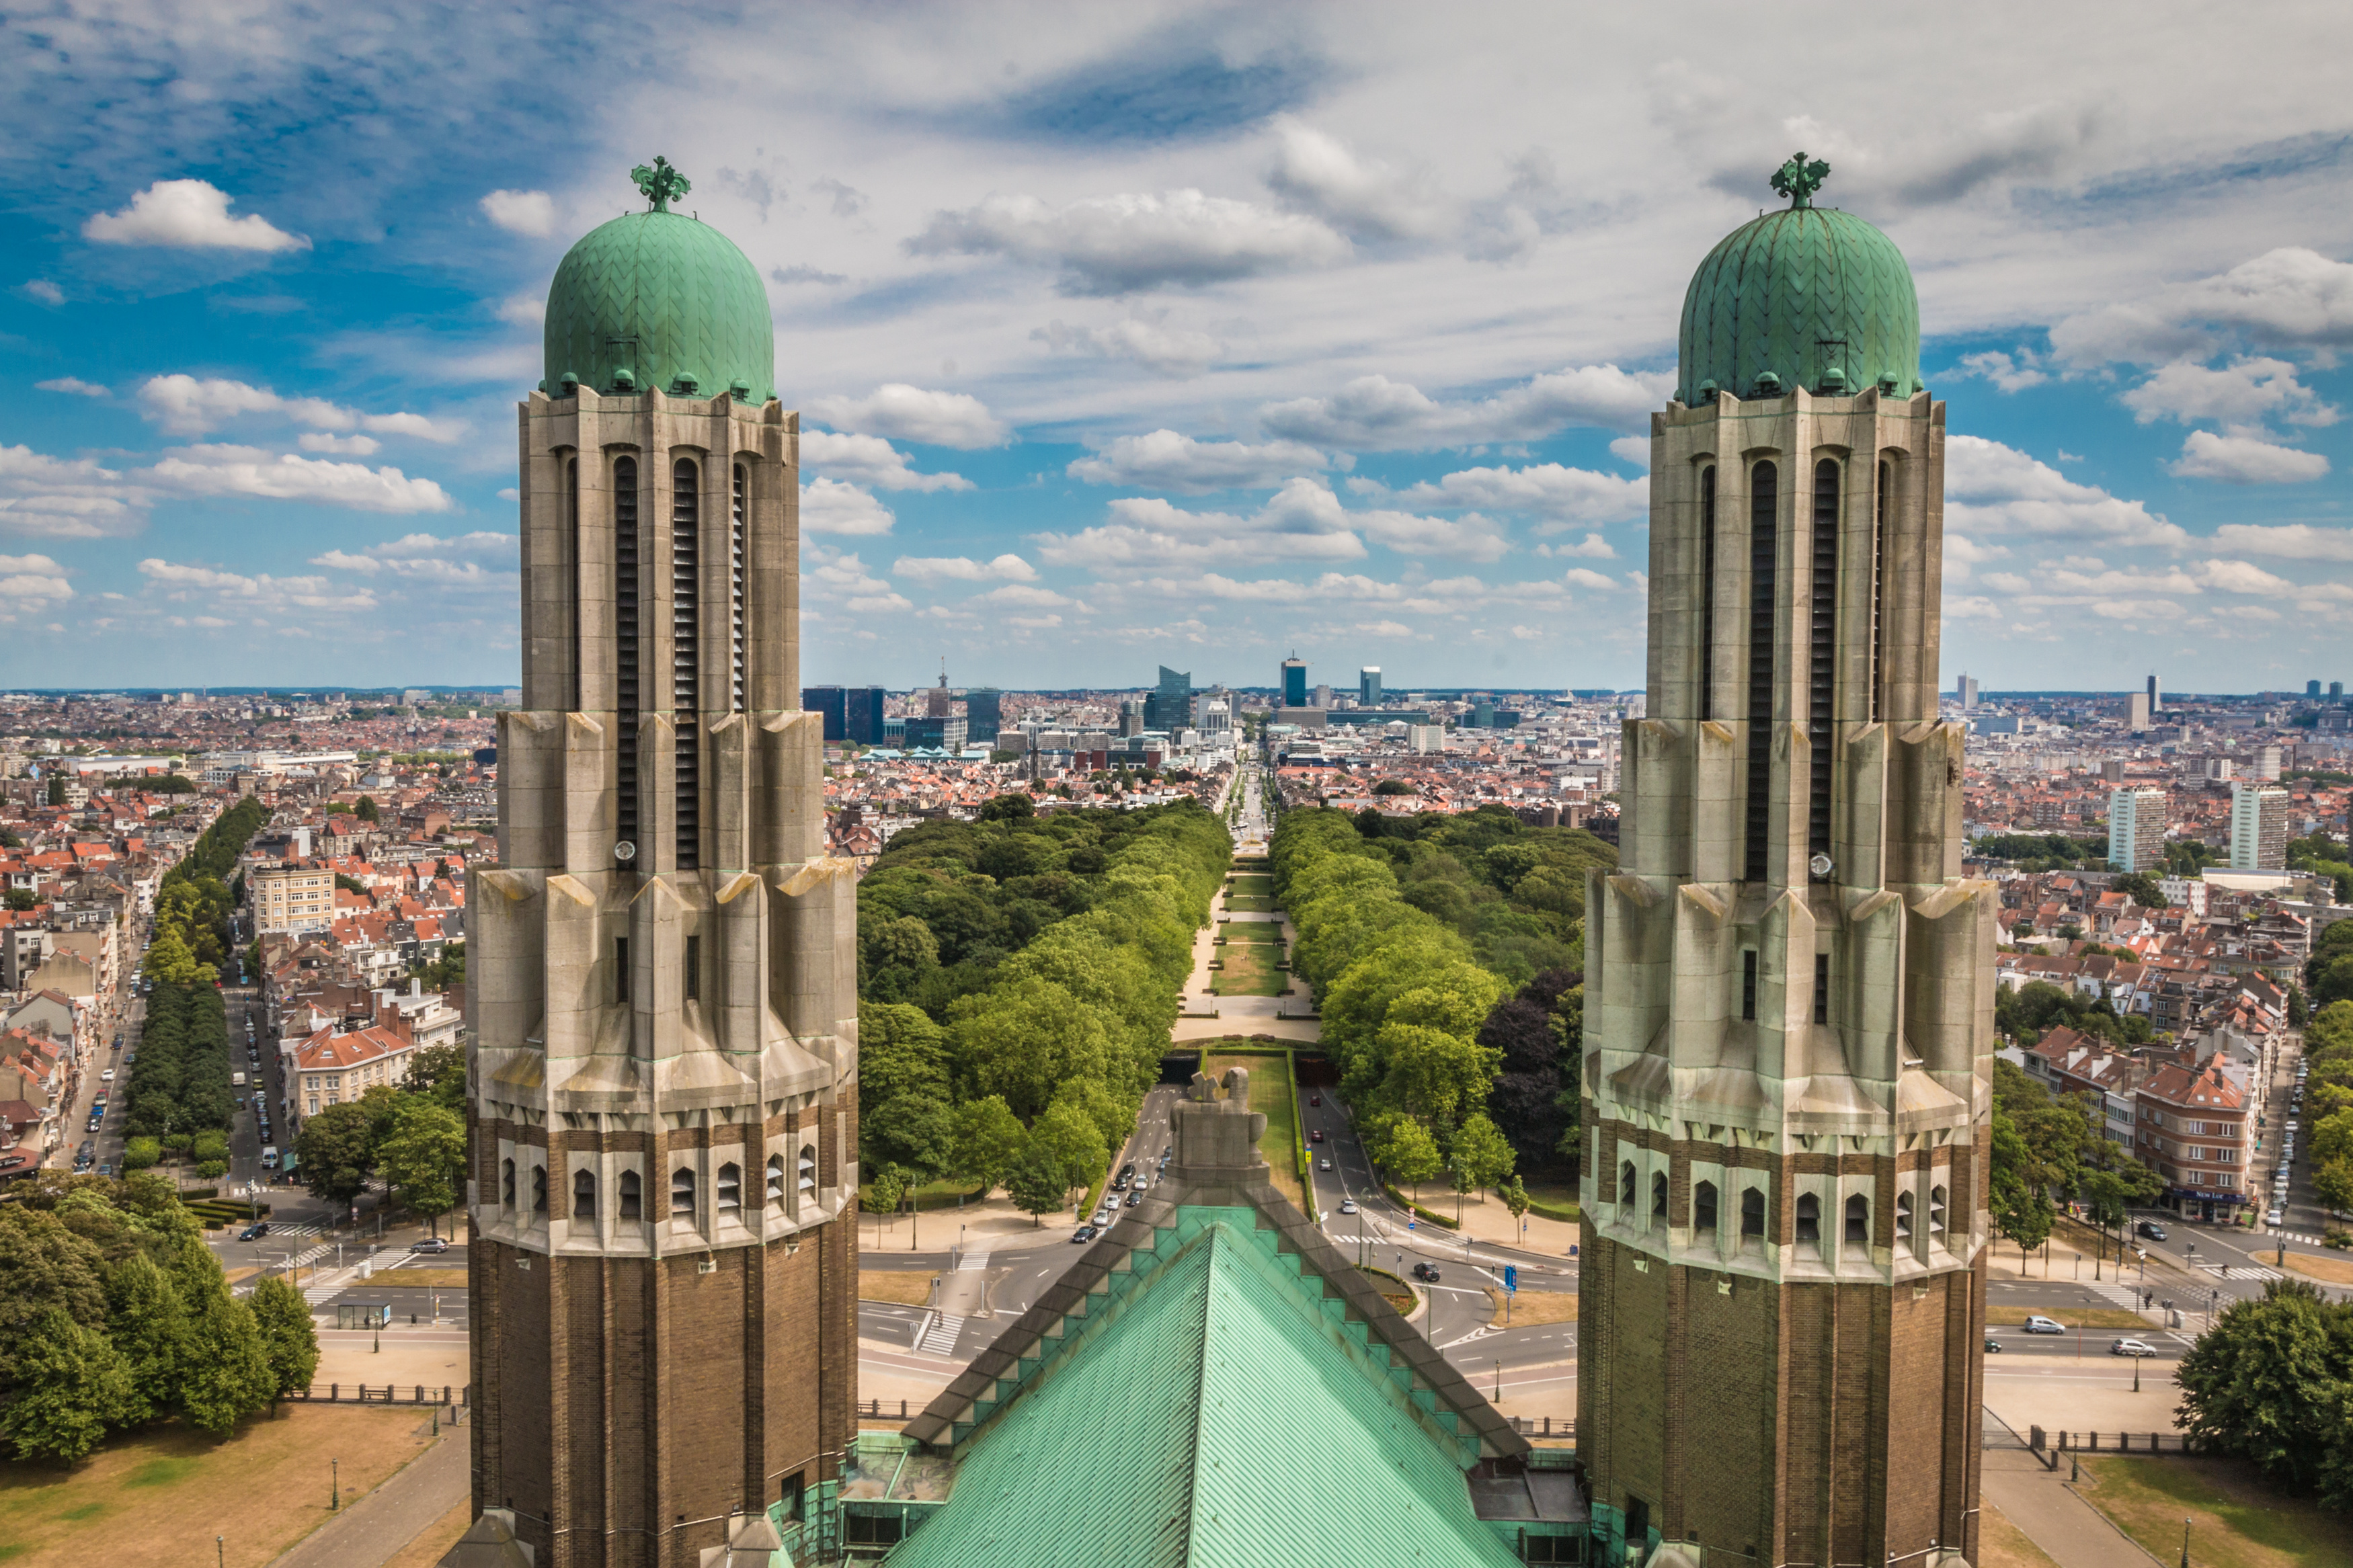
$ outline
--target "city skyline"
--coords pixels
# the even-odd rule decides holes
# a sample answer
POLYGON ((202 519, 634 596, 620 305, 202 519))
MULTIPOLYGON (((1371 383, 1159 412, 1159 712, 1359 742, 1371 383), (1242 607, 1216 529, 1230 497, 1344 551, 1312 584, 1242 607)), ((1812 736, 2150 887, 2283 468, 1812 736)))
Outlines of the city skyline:
MULTIPOLYGON (((1862 89, 1799 68, 1817 41, 1761 20, 1664 43, 1506 14, 1462 28, 1400 10, 1348 33, 1317 15, 1255 21, 1176 9, 1036 27, 944 12, 925 30, 829 16, 782 34, 681 18, 651 72, 617 37, 454 33, 427 57, 365 41, 376 89, 318 66, 355 46, 288 12, 266 62, 224 55, 169 21, 89 40, 61 20, 15 61, 13 141, 42 170, 8 224, 21 268, 0 305, 11 438, 0 472, 0 569, 26 679, 257 681, 292 665, 304 681, 512 679, 513 515, 501 430, 539 353, 541 288, 568 237, 632 202, 619 171, 660 151, 694 181, 681 205, 742 239, 765 280, 786 401, 807 419, 810 680, 915 685, 940 646, 992 645, 1000 686, 1056 688, 1103 660, 1269 663, 1294 646, 1318 664, 1424 668, 1427 685, 1640 684, 1647 417, 1669 390, 1682 258, 1770 198, 1763 174, 1801 142, 1834 166, 1829 199, 1883 226, 1915 260, 1928 323, 1924 379, 1954 409, 1946 661, 2002 689, 2060 661, 2121 689, 2154 661, 2196 659, 2212 685, 2289 688, 2339 641, 2353 593, 2342 481, 2349 219, 2319 77, 2340 16, 2204 39, 2180 26, 2136 63, 2132 97, 2084 96, 2070 62, 2094 44, 2098 17, 2040 17, 2050 46, 2021 62, 1998 12, 1960 20, 1936 66, 1879 69, 1862 89), (550 110, 557 80, 623 109, 590 131, 550 110), (459 122, 417 85, 464 58, 459 122), (66 92, 137 113, 58 118, 47 105, 66 92), (1496 28, 1530 71, 1495 83, 1496 28), (702 85, 690 116, 669 88, 683 73, 702 85)), ((1865 24, 1848 43, 1882 62, 1912 58, 1865 24)))

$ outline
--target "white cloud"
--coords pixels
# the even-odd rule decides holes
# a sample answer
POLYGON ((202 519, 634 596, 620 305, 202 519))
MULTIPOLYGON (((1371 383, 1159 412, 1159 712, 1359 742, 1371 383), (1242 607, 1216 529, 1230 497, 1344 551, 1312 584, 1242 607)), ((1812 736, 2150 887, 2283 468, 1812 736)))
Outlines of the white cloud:
POLYGON ((1262 405, 1258 413, 1262 426, 1275 434, 1299 440, 1360 449, 1426 449, 1542 437, 1573 424, 1627 429, 1641 426, 1672 390, 1673 373, 1628 373, 1610 363, 1539 374, 1525 385, 1474 403, 1440 404, 1411 385, 1377 374, 1356 378, 1331 398, 1303 398, 1262 405))
POLYGON ((1327 468, 1332 460, 1315 447, 1290 440, 1254 444, 1237 441, 1200 441, 1164 427, 1145 435, 1117 437, 1094 456, 1071 461, 1065 472, 1088 483, 1166 489, 1184 492, 1271 486, 1303 470, 1327 468))
POLYGON ((1423 481, 1397 493, 1397 499, 1409 505, 1447 508, 1471 506, 1532 514, 1551 520, 1550 531, 1571 525, 1622 521, 1643 516, 1649 504, 1649 478, 1630 479, 1550 463, 1522 468, 1482 467, 1447 474, 1436 482, 1423 481))
POLYGON ((2219 547, 2286 559, 2353 562, 2353 530, 2302 524, 2275 525, 2226 524, 2218 529, 2212 540, 2219 547))
POLYGON ((1621 460, 1631 465, 1646 468, 1650 466, 1651 446, 1649 437, 1645 436, 1626 436, 1613 438, 1609 444, 1610 452, 1621 460))
POLYGON ((1606 575, 1588 568, 1577 567, 1569 569, 1563 574, 1562 580, 1570 585, 1599 591, 1615 591, 1620 585, 1606 575))
POLYGON ((1962 356, 1957 372, 1957 375, 1983 377, 2005 394, 2012 394, 2047 382, 2050 378, 2046 373, 2034 366, 2032 354, 2021 348, 2014 358, 2010 353, 1985 352, 1962 356))
POLYGON ((1077 602, 1064 595, 1044 587, 1027 584, 1011 584, 974 596, 967 604, 987 604, 1032 609, 1060 608, 1071 606, 1077 602))
POLYGON ((995 255, 1061 268, 1063 291, 1077 294, 1117 294, 1167 285, 1194 286, 1338 262, 1349 254, 1348 241, 1319 220, 1181 188, 1156 195, 1127 194, 1082 200, 1057 208, 1030 195, 994 195, 962 212, 941 211, 904 247, 913 256, 995 255))
POLYGON ((902 576, 927 584, 945 581, 972 582, 1003 581, 1019 583, 1036 581, 1036 569, 1018 555, 1008 552, 983 563, 967 557, 900 557, 891 570, 902 576))
POLYGON ((849 535, 875 535, 890 532, 895 520, 893 513, 863 488, 840 481, 821 478, 803 484, 799 517, 803 533, 832 533, 849 535))
POLYGON ((207 594, 217 602, 261 607, 285 606, 339 613, 373 610, 380 604, 371 590, 340 590, 325 577, 311 575, 280 577, 266 574, 249 575, 150 557, 138 563, 138 571, 172 599, 185 601, 207 594))
POLYGON ((1974 567, 1992 560, 2008 557, 2010 552, 2006 547, 1984 545, 1964 535, 1947 531, 1943 539, 1942 555, 1945 575, 1949 579, 1967 579, 1974 567))
POLYGON ((272 414, 316 429, 344 431, 357 430, 448 443, 465 433, 462 425, 436 421, 414 413, 365 414, 320 398, 285 398, 269 389, 224 378, 196 378, 181 373, 151 377, 135 393, 142 415, 172 435, 198 436, 245 416, 272 414))
POLYGON ((2252 432, 2268 419, 2282 419, 2291 424, 2319 426, 2334 424, 2340 416, 2336 408, 2321 402, 2316 391, 2298 383, 2296 366, 2285 361, 2268 358, 2242 358, 2217 371, 2186 360, 2165 364, 2142 384, 2125 394, 2121 400, 2143 425, 2166 416, 2184 424, 2212 419, 2237 432, 2252 432))
POLYGON ((156 182, 133 195, 130 206, 116 213, 93 215, 82 226, 84 237, 101 243, 187 248, 221 248, 269 253, 310 248, 309 239, 281 231, 256 214, 232 219, 227 214, 234 198, 204 181, 185 179, 156 182))
POLYGON ((144 525, 146 510, 155 498, 153 490, 90 458, 55 458, 21 445, 0 447, 0 531, 35 537, 88 539, 120 537, 138 532, 144 525))
POLYGON ((2239 484, 2308 482, 2327 476, 2331 464, 2325 456, 2281 446, 2243 435, 2222 436, 2206 431, 2194 431, 2186 437, 2180 458, 2167 468, 2176 477, 2207 479, 2239 484))
POLYGON ((448 587, 480 586, 511 593, 520 578, 520 542, 518 535, 487 531, 479 531, 447 538, 419 531, 354 552, 332 549, 311 559, 309 563, 370 576, 387 575, 448 587))
POLYGON ((913 609, 912 602, 896 592, 879 595, 856 596, 847 600, 845 608, 858 614, 880 614, 901 613, 913 609))
POLYGON ((1348 514, 1351 521, 1374 541, 1401 553, 1440 556, 1490 563, 1508 552, 1509 543, 1500 525, 1474 511, 1452 521, 1395 510, 1371 510, 1348 514))
POLYGON ((497 226, 511 232, 531 237, 547 237, 555 232, 556 219, 554 201, 547 192, 537 190, 499 190, 491 192, 480 199, 480 209, 497 226))
POLYGON ((844 479, 886 489, 924 491, 972 489, 972 482, 953 472, 920 473, 910 468, 911 459, 881 437, 843 434, 811 428, 801 433, 801 457, 804 466, 820 468, 844 479))
POLYGON ((2000 619, 2004 614, 1992 600, 1980 596, 1946 597, 1942 602, 1941 612, 1946 620, 2000 619))
POLYGON ((339 436, 326 432, 305 432, 297 438, 297 446, 304 451, 332 453, 363 457, 372 456, 381 448, 381 443, 369 437, 361 435, 339 436))
POLYGON ((308 458, 290 453, 274 456, 260 448, 218 445, 201 445, 173 449, 137 476, 159 488, 191 495, 243 496, 311 501, 355 510, 394 513, 449 511, 456 503, 431 479, 407 478, 400 468, 308 458))
POLYGON ((537 327, 543 325, 545 312, 545 302, 543 298, 528 294, 517 294, 501 300, 493 311, 500 320, 513 325, 537 327))
POLYGON ((2291 344, 2341 345, 2353 342, 2353 264, 2339 262, 2300 246, 2274 249, 2182 290, 2179 309, 2185 314, 2244 329, 2263 341, 2291 344))
POLYGON ((823 596, 882 595, 890 592, 890 583, 872 574, 856 552, 837 550, 812 541, 805 546, 804 586, 823 596))
POLYGON ((1947 442, 1947 525, 1975 534, 2028 534, 2054 539, 2098 539, 2116 543, 2178 546, 2188 542, 2187 531, 2149 510, 2142 501, 2122 500, 2097 487, 2076 483, 2031 456, 1997 442, 1967 435, 1953 435, 1947 442))
POLYGON ((880 386, 865 398, 822 397, 808 404, 810 416, 839 429, 962 449, 976 449, 998 446, 1009 438, 1010 431, 979 399, 969 395, 934 391, 896 383, 880 386))
POLYGON ((66 298, 61 288, 54 282, 36 279, 20 286, 21 292, 41 303, 54 307, 63 303, 66 298))
POLYGON ((1103 359, 1133 361, 1161 375, 1180 379, 1198 375, 1226 354, 1226 344, 1208 334, 1130 317, 1102 328, 1068 326, 1058 318, 1030 332, 1031 341, 1044 342, 1053 353, 1082 353, 1103 359))
POLYGON ((36 383, 37 389, 68 395, 92 397, 104 397, 110 395, 110 390, 105 385, 85 382, 74 377, 69 376, 36 383))
POLYGON ((1231 565, 1245 560, 1349 560, 1367 553, 1337 497, 1317 479, 1293 478, 1254 515, 1185 510, 1160 498, 1122 498, 1108 505, 1114 521, 1071 534, 1036 533, 1041 558, 1050 563, 1110 568, 1177 564, 1231 565))
POLYGON ((2297 585, 2245 562, 2221 559, 2211 559, 2195 564, 2190 571, 2201 585, 2222 592, 2251 595, 2290 595, 2299 590, 2297 585))
POLYGON ((1382 161, 1359 156, 1340 140, 1286 115, 1276 119, 1277 153, 1266 182, 1288 207, 1323 220, 1358 239, 1431 238, 1448 226, 1452 214, 1427 172, 1400 170, 1382 161))
POLYGON ((64 567, 45 554, 0 555, 0 624, 22 617, 47 614, 76 595, 64 567))
POLYGON ((1541 558, 1575 558, 1616 559, 1618 553, 1599 532, 1588 532, 1582 541, 1573 543, 1553 544, 1538 544, 1535 552, 1541 558))

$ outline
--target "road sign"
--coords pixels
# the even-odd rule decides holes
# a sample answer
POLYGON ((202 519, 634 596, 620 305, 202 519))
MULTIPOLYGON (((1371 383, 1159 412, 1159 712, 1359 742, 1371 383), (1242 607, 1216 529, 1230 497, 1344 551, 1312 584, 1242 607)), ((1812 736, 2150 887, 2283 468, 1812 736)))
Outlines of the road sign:
POLYGON ((1515 1265, 1506 1264, 1503 1272, 1504 1287, 1507 1293, 1515 1293, 1517 1287, 1517 1273, 1515 1265))

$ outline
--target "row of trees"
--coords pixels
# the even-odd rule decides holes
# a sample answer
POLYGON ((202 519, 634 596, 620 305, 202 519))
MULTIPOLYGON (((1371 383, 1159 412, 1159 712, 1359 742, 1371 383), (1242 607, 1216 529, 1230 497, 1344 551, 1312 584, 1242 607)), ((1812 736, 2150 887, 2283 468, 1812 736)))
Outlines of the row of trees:
MULTIPOLYGON (((2312 1016, 2304 1029, 2305 1060, 2310 1069, 2305 1089, 2305 1114, 2315 1194, 2327 1207, 2339 1214, 2353 1214, 2353 1000, 2336 1000, 2312 1016)), ((2341 922, 2329 930, 2338 931, 2353 922, 2341 922)))
POLYGON ((356 1100, 325 1107, 305 1120, 296 1142, 297 1173, 310 1191, 342 1208, 378 1180, 413 1212, 433 1223, 458 1205, 462 1195, 466 1150, 464 1050, 453 1044, 414 1051, 401 1086, 375 1085, 356 1100))
POLYGON ((286 1280, 264 1279, 245 1301, 232 1297, 218 1260, 205 1245, 200 1223, 180 1203, 170 1183, 141 1173, 115 1181, 46 1171, 16 1186, 17 1202, 0 1207, 0 1431, 19 1458, 71 1462, 86 1455, 111 1432, 171 1417, 217 1434, 309 1384, 319 1356, 308 1303, 286 1280))
POLYGON ((130 1153, 146 1154, 139 1141, 152 1139, 154 1151, 191 1152, 208 1163, 227 1158, 225 1138, 233 1110, 229 1044, 222 994, 210 984, 159 978, 148 1001, 146 1021, 122 1092, 126 1106, 125 1132, 134 1148, 126 1151, 126 1167, 132 1163, 130 1153))
POLYGON ((2340 902, 2353 902, 2353 848, 2323 832, 2288 842, 2284 862, 2289 869, 2303 869, 2333 879, 2335 898, 2340 902))
MULTIPOLYGON (((1607 846, 1519 844, 1518 819, 1507 812, 1474 814, 1451 834, 1400 835, 1330 809, 1285 812, 1271 844, 1277 890, 1299 931, 1293 964, 1314 986, 1324 1020, 1323 1039, 1335 1058, 1368 1152, 1393 1181, 1415 1184, 1450 1171, 1459 1190, 1504 1185, 1522 1162, 1542 1164, 1575 1152, 1577 1112, 1574 1065, 1581 1026, 1582 989, 1573 963, 1581 948, 1581 867, 1574 900, 1563 894, 1569 871, 1544 853, 1547 847, 1607 857, 1607 846), (1481 960, 1479 939, 1504 931, 1531 881, 1567 923, 1545 935, 1570 963, 1541 969, 1518 987, 1481 960), (1468 894, 1472 867, 1488 897, 1468 894)), ((1529 947, 1505 940, 1489 947, 1525 962, 1529 947)))
POLYGON ((860 1158, 878 1202, 892 1179, 954 1175, 997 1185, 1028 1170, 1033 1194, 1054 1175, 1052 1207, 1069 1185, 1092 1181, 1131 1130, 1144 1094, 1156 1079, 1199 930, 1230 856, 1230 837, 1215 816, 1193 800, 1132 813, 1085 811, 1031 818, 1026 795, 992 802, 981 824, 926 826, 902 857, 900 840, 861 887, 860 1158), (1028 905, 1056 910, 1011 952, 997 946, 1037 912, 1028 905), (921 960, 935 953, 940 981, 923 976, 921 960))
POLYGON ((228 809, 200 835, 189 853, 165 873, 158 890, 153 943, 144 962, 147 973, 161 981, 213 985, 233 952, 232 913, 237 900, 229 879, 247 843, 269 819, 269 808, 248 796, 228 809))
POLYGON ((2021 987, 1997 986, 1995 998, 1997 1030, 2030 1048, 2052 1028, 2064 1026, 2120 1047, 2150 1043, 2154 1036, 2146 1016, 2118 1014, 2105 992, 2092 999, 2072 987, 2035 980, 2021 987))
POLYGON ((2306 987, 2311 1006, 2323 1009, 2337 1002, 2353 1000, 2353 921, 2338 921, 2327 926, 2316 942, 2305 970, 2306 987))

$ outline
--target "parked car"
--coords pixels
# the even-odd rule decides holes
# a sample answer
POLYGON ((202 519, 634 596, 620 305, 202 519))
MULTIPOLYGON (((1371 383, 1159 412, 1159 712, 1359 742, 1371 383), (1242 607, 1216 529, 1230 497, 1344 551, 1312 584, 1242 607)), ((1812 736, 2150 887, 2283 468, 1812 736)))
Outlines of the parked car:
POLYGON ((1438 1268, 1426 1262, 1418 1262, 1412 1266, 1410 1273, 1415 1279, 1429 1282, 1437 1282, 1440 1278, 1440 1273, 1438 1268))
POLYGON ((2140 1339, 2116 1339, 2111 1345, 2111 1354, 2136 1357, 2152 1357, 2158 1354, 2157 1349, 2140 1339))
POLYGON ((1099 1227, 1110 1225, 1113 1218, 1113 1212, 1109 1205, 1098 1208, 1092 1217, 1092 1223, 1099 1227))
POLYGON ((2024 1332, 2031 1334, 2063 1334, 2067 1331, 2064 1326, 2056 1321, 2042 1315, 2030 1315, 2022 1326, 2024 1332))
POLYGON ((1357 1213, 1358 1209, 1353 1198, 1345 1198, 1339 1207, 1339 1212, 1345 1215, 1353 1215, 1357 1213))
POLYGON ((1086 1224, 1079 1226, 1073 1233, 1071 1239, 1074 1244, 1082 1244, 1092 1241, 1099 1234, 1098 1226, 1092 1224, 1086 1224))
POLYGON ((2136 1226, 2137 1235, 2147 1238, 2160 1241, 2168 1239, 2167 1228, 2160 1223, 2153 1221, 2142 1221, 2136 1226))
POLYGON ((413 1253, 428 1254, 440 1254, 449 1251, 452 1244, 445 1237, 431 1237, 413 1242, 408 1250, 413 1253))
POLYGON ((254 1241, 268 1236, 270 1227, 269 1222, 257 1222, 245 1228, 238 1236, 238 1241, 254 1241))
POLYGON ((2266 1212, 2263 1224, 2275 1227, 2284 1224, 2284 1211, 2280 1206, 2274 1206, 2266 1212))

